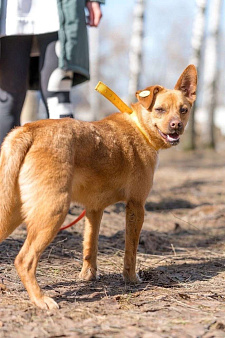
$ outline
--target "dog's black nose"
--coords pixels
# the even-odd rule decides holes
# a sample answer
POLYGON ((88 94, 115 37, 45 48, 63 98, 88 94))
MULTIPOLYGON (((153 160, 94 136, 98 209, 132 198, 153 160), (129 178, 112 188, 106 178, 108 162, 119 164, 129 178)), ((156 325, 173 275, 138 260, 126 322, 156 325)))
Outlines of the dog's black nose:
POLYGON ((172 120, 170 123, 170 128, 174 129, 178 129, 178 130, 182 129, 183 125, 183 123, 179 120, 172 120))

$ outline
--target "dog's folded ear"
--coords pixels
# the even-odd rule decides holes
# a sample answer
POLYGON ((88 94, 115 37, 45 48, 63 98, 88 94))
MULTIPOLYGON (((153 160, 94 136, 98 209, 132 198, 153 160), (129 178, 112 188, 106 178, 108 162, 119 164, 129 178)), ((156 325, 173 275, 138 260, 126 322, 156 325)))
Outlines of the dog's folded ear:
POLYGON ((179 90, 183 92, 183 93, 192 104, 196 99, 197 79, 197 70, 195 66, 193 65, 189 65, 183 72, 177 82, 174 88, 175 90, 179 90))
POLYGON ((165 88, 161 87, 163 86, 156 85, 154 86, 148 87, 142 90, 140 90, 136 92, 136 96, 138 100, 145 109, 149 109, 153 102, 157 93, 165 88))

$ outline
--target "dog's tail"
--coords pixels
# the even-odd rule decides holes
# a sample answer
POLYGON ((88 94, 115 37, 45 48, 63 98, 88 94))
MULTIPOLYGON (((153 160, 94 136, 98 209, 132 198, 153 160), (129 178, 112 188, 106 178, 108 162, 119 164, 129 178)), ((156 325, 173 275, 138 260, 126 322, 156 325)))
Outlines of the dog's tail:
POLYGON ((5 238, 11 233, 10 229, 10 225, 8 224, 13 208, 15 204, 16 192, 16 186, 20 168, 27 153, 32 143, 32 134, 26 126, 22 127, 16 128, 8 134, 3 143, 1 148, 0 159, 0 242, 5 238))

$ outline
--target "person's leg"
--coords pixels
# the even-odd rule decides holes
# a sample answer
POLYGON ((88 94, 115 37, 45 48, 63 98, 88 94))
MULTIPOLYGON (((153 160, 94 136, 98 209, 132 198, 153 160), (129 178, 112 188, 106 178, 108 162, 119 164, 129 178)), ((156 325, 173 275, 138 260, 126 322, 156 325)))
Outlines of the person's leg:
POLYGON ((50 118, 57 119, 65 117, 73 117, 73 109, 72 105, 70 101, 70 91, 72 83, 72 79, 73 73, 69 71, 65 71, 59 68, 58 69, 58 64, 57 49, 59 44, 58 37, 56 33, 43 35, 38 37, 40 52, 40 75, 41 91, 44 102, 48 113, 50 118))
POLYGON ((14 127, 20 125, 20 116, 26 94, 28 73, 29 69, 30 53, 32 41, 32 36, 7 36, 0 39, 1 48, 0 59, 0 145, 8 132, 14 127))

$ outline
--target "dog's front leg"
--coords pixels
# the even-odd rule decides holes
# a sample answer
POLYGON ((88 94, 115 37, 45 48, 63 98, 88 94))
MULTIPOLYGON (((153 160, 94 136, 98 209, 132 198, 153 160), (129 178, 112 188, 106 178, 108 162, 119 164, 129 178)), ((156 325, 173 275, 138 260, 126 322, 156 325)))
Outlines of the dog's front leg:
POLYGON ((144 207, 141 203, 133 201, 128 201, 126 208, 126 226, 125 249, 124 268, 123 272, 124 282, 136 282, 141 281, 135 271, 136 265, 136 258, 137 248, 139 241, 139 237, 141 229, 143 224, 144 218, 144 207))
POLYGON ((79 276, 82 279, 90 281, 96 279, 97 267, 97 261, 98 241, 99 231, 101 219, 102 218, 103 210, 94 211, 87 210, 86 213, 85 226, 83 246, 83 266, 79 276))

